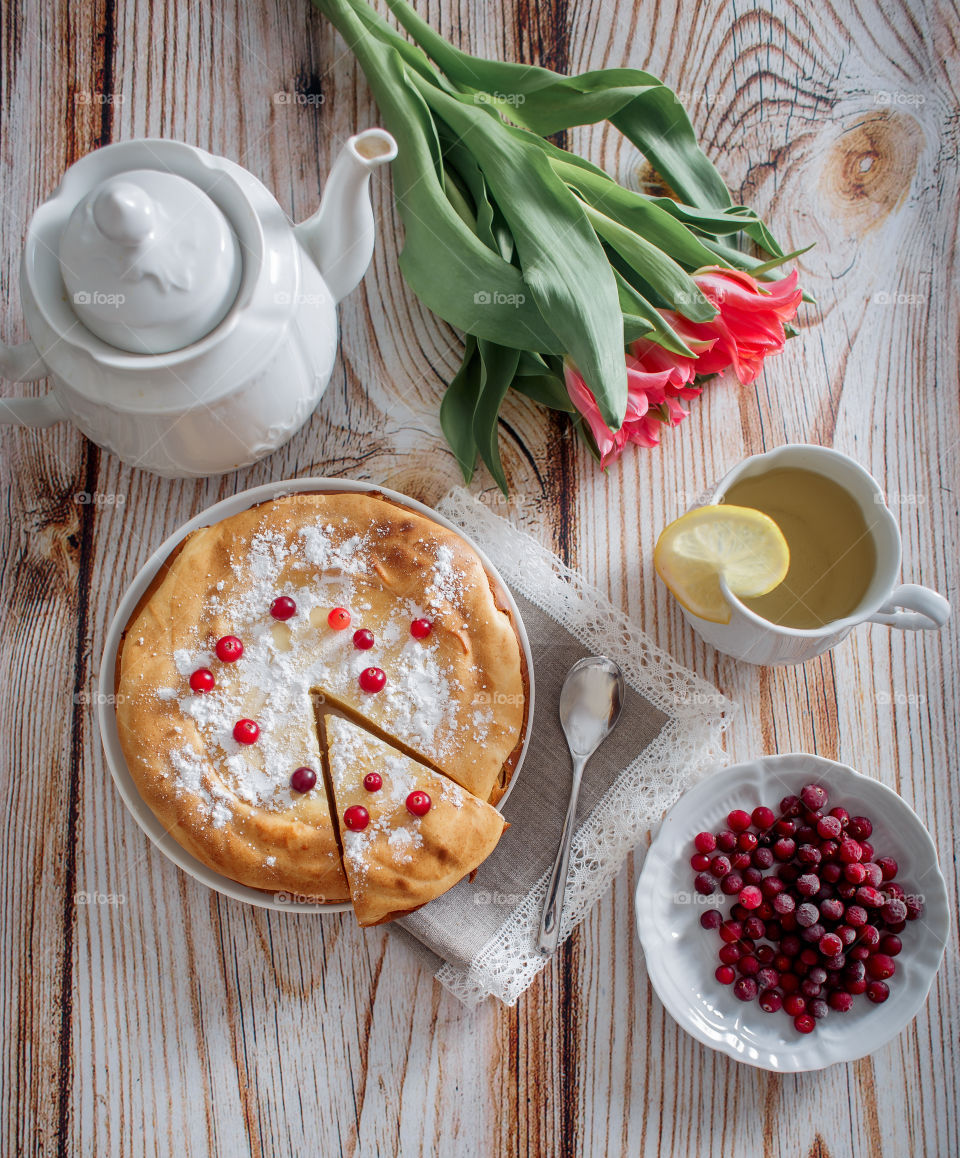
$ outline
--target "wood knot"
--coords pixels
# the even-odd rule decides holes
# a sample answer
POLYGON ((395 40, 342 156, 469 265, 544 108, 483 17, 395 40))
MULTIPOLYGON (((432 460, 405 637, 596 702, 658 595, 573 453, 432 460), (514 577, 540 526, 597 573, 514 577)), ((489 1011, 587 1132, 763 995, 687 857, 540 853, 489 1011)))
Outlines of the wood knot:
POLYGON ((861 231, 877 226, 906 199, 923 144, 923 132, 919 123, 911 115, 886 111, 867 117, 842 133, 830 150, 823 169, 822 186, 826 197, 836 208, 839 215, 849 219, 861 231))

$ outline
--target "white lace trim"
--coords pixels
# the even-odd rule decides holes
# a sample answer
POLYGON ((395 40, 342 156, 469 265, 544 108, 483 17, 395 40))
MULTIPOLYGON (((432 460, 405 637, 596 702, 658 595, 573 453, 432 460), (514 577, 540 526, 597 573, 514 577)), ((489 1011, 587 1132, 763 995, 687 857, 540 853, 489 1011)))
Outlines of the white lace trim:
MULTIPOLYGON (((687 787, 709 767, 727 762, 720 738, 737 709, 734 703, 667 655, 601 593, 529 535, 493 513, 463 488, 454 488, 436 508, 476 540, 509 585, 554 618, 593 652, 605 654, 621 665, 628 683, 670 718, 656 739, 627 767, 580 826, 573 839, 560 936, 562 944, 606 890, 630 852, 687 787)), ((492 995, 512 1006, 548 961, 534 947, 549 876, 546 872, 465 971, 444 963, 435 977, 467 1006, 492 995)))

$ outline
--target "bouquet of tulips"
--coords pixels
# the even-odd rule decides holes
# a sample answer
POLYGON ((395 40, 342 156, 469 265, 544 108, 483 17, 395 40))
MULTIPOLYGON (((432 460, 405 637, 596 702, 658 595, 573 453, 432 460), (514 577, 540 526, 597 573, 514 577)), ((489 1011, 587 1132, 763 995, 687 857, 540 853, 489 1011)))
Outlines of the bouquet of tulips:
POLYGON ((498 414, 509 388, 578 418, 578 430, 605 467, 629 442, 656 446, 662 426, 676 424, 687 414, 679 400, 699 394, 701 377, 732 366, 743 383, 755 379, 767 354, 781 349, 801 297, 795 274, 775 282, 770 272, 789 259, 751 208, 735 205, 722 179, 698 145, 689 119, 673 92, 647 72, 611 68, 569 77, 545 69, 472 57, 443 40, 404 0, 385 0, 409 38, 384 21, 366 0, 313 0, 339 30, 361 65, 400 154, 393 164, 394 197, 406 233, 400 263, 404 278, 424 304, 467 335, 463 363, 441 402, 441 424, 468 481, 480 457, 503 490, 507 489, 498 448, 498 414), (562 130, 608 120, 641 151, 674 196, 654 196, 622 187, 600 168, 550 142, 562 130), (742 238, 763 254, 744 252, 742 238))

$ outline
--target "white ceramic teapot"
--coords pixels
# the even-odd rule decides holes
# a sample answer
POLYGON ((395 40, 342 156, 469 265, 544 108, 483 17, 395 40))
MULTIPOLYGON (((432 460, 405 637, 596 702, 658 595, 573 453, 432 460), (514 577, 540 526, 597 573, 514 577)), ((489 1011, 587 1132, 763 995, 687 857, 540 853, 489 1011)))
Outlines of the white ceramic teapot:
POLYGON ((311 415, 330 378, 337 345, 336 304, 359 283, 372 257, 375 231, 368 186, 372 170, 396 157, 396 143, 386 131, 374 128, 349 139, 329 176, 318 212, 294 226, 262 183, 237 164, 179 141, 143 139, 106 146, 73 164, 52 197, 37 209, 29 225, 21 266, 21 299, 30 341, 11 348, 0 343, 0 377, 24 382, 50 376, 53 391, 40 398, 0 399, 0 421, 35 427, 69 420, 94 441, 133 466, 174 477, 218 474, 252 463, 284 444, 311 415))

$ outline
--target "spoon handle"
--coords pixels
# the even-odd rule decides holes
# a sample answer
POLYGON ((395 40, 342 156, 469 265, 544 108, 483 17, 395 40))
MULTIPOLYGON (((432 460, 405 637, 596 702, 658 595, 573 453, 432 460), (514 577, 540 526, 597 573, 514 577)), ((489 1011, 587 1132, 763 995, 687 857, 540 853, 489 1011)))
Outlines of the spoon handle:
POLYGON ((538 940, 538 948, 541 955, 550 955, 556 950, 560 931, 560 923, 567 880, 569 856, 574 829, 581 779, 586 760, 582 758, 574 758, 573 777, 570 798, 562 832, 556 860, 548 883, 538 940))

